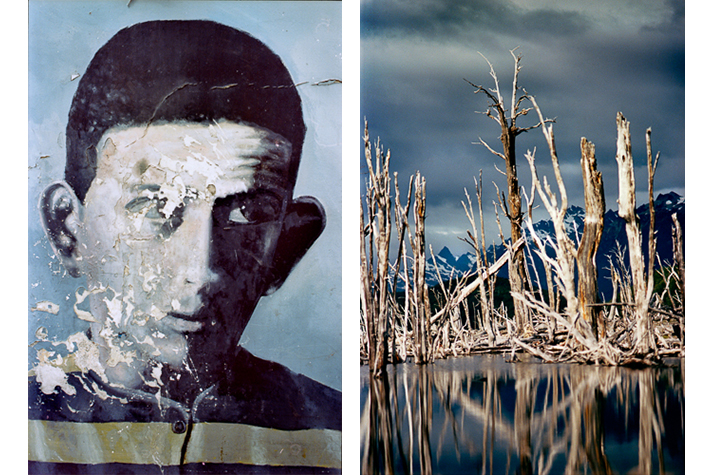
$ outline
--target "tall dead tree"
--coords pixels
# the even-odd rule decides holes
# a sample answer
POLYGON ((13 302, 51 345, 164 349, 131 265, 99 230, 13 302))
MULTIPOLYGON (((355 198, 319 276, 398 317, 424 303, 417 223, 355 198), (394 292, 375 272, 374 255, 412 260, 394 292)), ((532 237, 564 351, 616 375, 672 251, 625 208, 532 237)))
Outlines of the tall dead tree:
POLYGON ((397 235, 398 249, 392 281, 393 297, 393 306, 396 306, 396 296, 400 271, 403 265, 404 286, 403 284, 405 295, 403 313, 400 315, 399 330, 397 328, 397 318, 395 314, 393 317, 393 329, 391 341, 391 350, 390 354, 392 363, 396 362, 397 358, 406 359, 406 343, 408 323, 410 316, 410 296, 409 273, 408 269, 406 247, 404 242, 405 232, 409 230, 408 218, 410 206, 412 201, 412 193, 414 176, 410 176, 407 198, 405 205, 402 205, 398 182, 398 173, 394 172, 394 177, 395 199, 395 222, 397 230, 397 235), (397 347, 398 334, 399 332, 399 339, 403 344, 397 347))
MULTIPOLYGON (((479 137, 479 141, 492 153, 505 161, 508 193, 507 204, 504 195, 501 204, 504 214, 510 222, 511 228, 511 243, 517 242, 522 236, 523 216, 517 170, 516 149, 516 139, 518 135, 540 126, 540 122, 530 127, 520 127, 517 122, 519 118, 526 115, 532 109, 523 107, 524 102, 530 98, 523 89, 523 94, 519 95, 518 77, 520 70, 521 55, 515 53, 515 49, 510 51, 514 59, 514 71, 510 111, 507 110, 500 90, 498 77, 491 63, 484 57, 490 68, 490 73, 496 86, 492 89, 466 81, 476 89, 475 93, 483 92, 490 101, 485 114, 500 125, 501 131, 500 140, 503 147, 502 153, 495 150, 479 137)), ((511 292, 523 293, 523 276, 525 275, 523 251, 521 247, 518 251, 514 252, 509 267, 509 276, 511 292)), ((516 323, 520 332, 531 327, 529 316, 526 308, 521 301, 515 300, 514 306, 516 323)))
MULTIPOLYGON (((597 275, 595 259, 602 233, 605 204, 602 178, 596 167, 594 145, 582 137, 581 142, 581 164, 584 178, 585 212, 585 230, 577 248, 567 234, 564 220, 568 209, 568 199, 561 172, 552 124, 546 125, 542 113, 533 96, 529 98, 538 115, 548 147, 559 192, 559 201, 544 177, 544 188, 537 175, 534 152, 526 154, 531 170, 533 182, 532 191, 539 194, 547 211, 552 219, 555 232, 556 242, 551 244, 556 252, 556 259, 551 264, 555 269, 558 284, 564 295, 567 305, 566 312, 571 322, 592 345, 597 338, 595 308, 591 306, 597 303, 597 275), (578 316, 582 316, 589 325, 577 321, 578 316), (577 285, 575 285, 575 268, 578 274, 577 285)), ((548 259, 542 247, 539 254, 542 260, 548 259)), ((532 222, 528 215, 528 224, 533 235, 532 222)))
MULTIPOLYGON (((551 126, 543 125, 542 130, 547 143, 558 189, 559 197, 552 189, 546 177, 540 182, 535 163, 535 150, 525 154, 530 166, 532 179, 531 191, 538 193, 546 210, 551 217, 555 234, 555 242, 547 243, 552 246, 556 254, 554 260, 550 259, 546 254, 544 246, 540 248, 538 254, 540 258, 549 262, 555 271, 556 282, 566 301, 566 311, 570 324, 576 325, 579 311, 579 302, 575 285, 575 270, 577 250, 573 242, 569 237, 565 226, 565 218, 568 208, 568 199, 565 186, 562 178, 552 124, 551 126)), ((530 98, 541 120, 543 116, 534 98, 530 98)), ((534 234, 531 217, 527 218, 531 235, 534 234)))
POLYGON ((365 153, 369 176, 369 181, 366 199, 368 210, 368 221, 366 225, 361 202, 361 221, 360 225, 361 245, 361 303, 365 318, 368 337, 368 357, 370 370, 376 376, 381 376, 388 358, 388 338, 391 312, 388 306, 389 282, 389 247, 391 231, 391 205, 389 165, 390 157, 389 150, 386 154, 377 143, 375 147, 375 159, 373 165, 372 147, 366 122, 364 135, 365 153), (365 244, 367 233, 371 240, 369 262, 365 244))
POLYGON ((412 299, 414 330, 414 357, 416 363, 429 363, 432 359, 431 309, 429 304, 428 289, 425 277, 426 265, 425 225, 426 207, 426 180, 417 171, 414 182, 414 234, 410 229, 409 239, 413 255, 412 290, 412 299))
MULTIPOLYGON (((617 115, 617 145, 616 160, 618 165, 619 185, 619 196, 618 200, 619 216, 626 222, 625 227, 628 241, 629 263, 633 287, 634 309, 635 320, 634 349, 637 354, 645 355, 655 348, 655 343, 651 331, 651 319, 649 311, 649 304, 653 289, 653 263, 651 259, 647 275, 642 249, 642 243, 639 219, 636 213, 636 190, 633 159, 631 150, 630 125, 620 111, 617 115)), ((650 157, 650 133, 647 142, 649 158, 649 183, 652 183, 655 170, 650 157)), ((649 242, 651 250, 655 250, 655 238, 651 227, 649 234, 649 242)), ((648 205, 653 208, 653 201, 648 205)))
POLYGON ((579 307, 584 319, 590 323, 594 334, 598 339, 605 337, 605 325, 599 321, 600 310, 594 306, 598 301, 598 289, 596 256, 602 236, 604 220, 604 214, 606 210, 605 197, 601 172, 597 170, 594 144, 583 137, 580 144, 581 152, 581 166, 583 174, 585 205, 584 229, 577 253, 578 269, 578 289, 579 307))

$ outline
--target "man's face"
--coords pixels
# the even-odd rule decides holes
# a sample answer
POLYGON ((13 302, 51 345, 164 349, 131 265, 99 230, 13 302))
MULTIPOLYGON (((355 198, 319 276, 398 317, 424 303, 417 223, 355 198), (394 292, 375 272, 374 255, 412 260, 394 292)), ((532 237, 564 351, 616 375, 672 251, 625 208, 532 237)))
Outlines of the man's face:
POLYGON ((228 122, 215 124, 167 124, 110 129, 99 142, 97 173, 84 201, 85 243, 79 247, 81 265, 93 297, 91 310, 100 325, 100 335, 115 362, 150 359, 174 365, 182 364, 188 355, 189 339, 197 335, 223 335, 213 341, 217 344, 238 339, 256 303, 269 284, 264 282, 282 226, 285 210, 292 191, 288 179, 291 146, 283 137, 262 128, 228 122), (206 308, 212 299, 223 302, 222 308, 214 312, 206 308))

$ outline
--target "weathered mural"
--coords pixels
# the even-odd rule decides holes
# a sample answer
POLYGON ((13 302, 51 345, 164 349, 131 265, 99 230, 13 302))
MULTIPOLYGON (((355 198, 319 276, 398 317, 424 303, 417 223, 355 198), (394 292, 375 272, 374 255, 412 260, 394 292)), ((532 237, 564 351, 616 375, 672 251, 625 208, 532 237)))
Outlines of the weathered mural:
POLYGON ((321 473, 340 470, 341 441, 339 244, 340 240, 340 5, 334 2, 172 2, 78 2, 34 2, 30 2, 30 247, 29 456, 31 473, 227 473, 282 470, 321 473), (62 63, 61 55, 85 54, 83 67, 62 63))

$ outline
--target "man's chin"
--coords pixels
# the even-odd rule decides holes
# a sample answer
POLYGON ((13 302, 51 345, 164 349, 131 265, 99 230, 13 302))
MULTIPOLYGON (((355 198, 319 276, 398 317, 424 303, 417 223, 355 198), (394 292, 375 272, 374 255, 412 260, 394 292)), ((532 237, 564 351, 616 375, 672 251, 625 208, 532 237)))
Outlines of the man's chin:
POLYGON ((155 345, 149 357, 153 361, 177 368, 183 367, 188 352, 188 348, 185 336, 181 334, 173 334, 165 336, 166 338, 155 341, 155 345))
POLYGON ((143 352, 148 359, 178 368, 184 366, 184 362, 188 352, 188 342, 187 335, 191 333, 198 332, 203 327, 203 323, 198 321, 189 320, 176 315, 169 314, 159 320, 152 323, 150 333, 151 339, 142 343, 148 343, 147 347, 142 348, 143 352))

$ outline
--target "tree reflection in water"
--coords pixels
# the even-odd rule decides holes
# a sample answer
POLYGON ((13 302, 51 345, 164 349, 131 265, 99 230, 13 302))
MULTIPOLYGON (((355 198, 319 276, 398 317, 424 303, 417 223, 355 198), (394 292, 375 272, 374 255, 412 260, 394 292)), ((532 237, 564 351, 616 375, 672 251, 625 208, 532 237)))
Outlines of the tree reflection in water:
POLYGON ((441 361, 428 365, 403 364, 389 367, 385 377, 375 380, 364 367, 361 376, 361 439, 362 473, 419 473, 614 474, 684 473, 684 374, 682 365, 650 369, 531 363, 506 363, 501 356, 475 356, 441 361))

